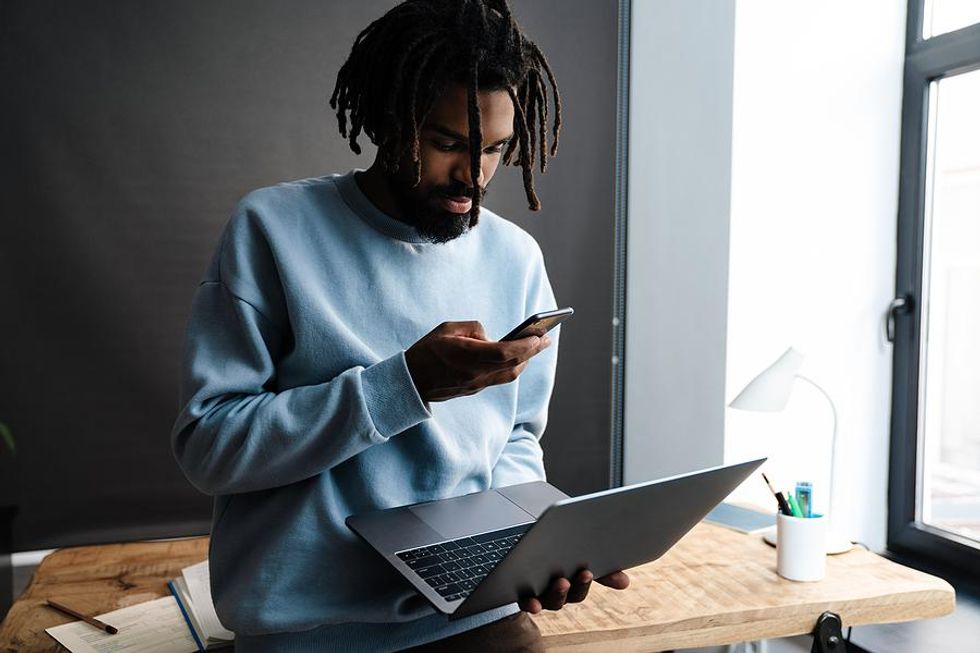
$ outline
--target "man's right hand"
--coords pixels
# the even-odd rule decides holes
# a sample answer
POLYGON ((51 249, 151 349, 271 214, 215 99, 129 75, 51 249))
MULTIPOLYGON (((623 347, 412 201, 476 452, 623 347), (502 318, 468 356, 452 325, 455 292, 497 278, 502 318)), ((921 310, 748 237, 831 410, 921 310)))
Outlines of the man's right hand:
POLYGON ((444 322, 418 341, 407 350, 405 355, 408 367, 419 395, 425 402, 434 402, 474 394, 489 386, 508 383, 517 379, 526 366, 529 359, 550 345, 549 336, 531 336, 517 340, 502 342, 490 341, 479 321, 444 322))

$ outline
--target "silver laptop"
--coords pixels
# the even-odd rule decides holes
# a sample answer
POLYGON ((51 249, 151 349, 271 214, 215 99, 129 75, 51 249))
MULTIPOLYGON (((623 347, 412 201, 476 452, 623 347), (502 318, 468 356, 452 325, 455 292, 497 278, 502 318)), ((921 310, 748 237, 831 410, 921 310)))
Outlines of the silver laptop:
POLYGON ((596 578, 658 559, 759 466, 765 458, 571 498, 546 482, 535 482, 347 517, 346 524, 391 564, 438 610, 455 619, 543 593, 557 576, 569 578, 580 569, 590 569, 596 578))

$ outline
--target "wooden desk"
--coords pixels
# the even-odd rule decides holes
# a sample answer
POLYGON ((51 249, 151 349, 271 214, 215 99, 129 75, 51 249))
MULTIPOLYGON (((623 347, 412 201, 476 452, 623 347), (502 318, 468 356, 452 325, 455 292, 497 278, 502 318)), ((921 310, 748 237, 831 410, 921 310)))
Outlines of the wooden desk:
POLYGON ((937 617, 951 613, 955 606, 955 590, 944 580, 891 562, 861 548, 828 558, 826 579, 816 583, 790 582, 776 575, 776 552, 759 537, 746 535, 702 522, 660 560, 630 570, 631 589, 619 592, 596 585, 585 603, 567 606, 560 611, 539 615, 535 618, 551 650, 566 652, 595 651, 644 652, 717 645, 811 633, 819 616, 828 609, 840 615, 844 627, 876 623, 887 623, 937 617))
MULTIPOLYGON (((795 583, 781 579, 775 573, 775 550, 757 538, 707 524, 700 524, 660 560, 631 570, 632 587, 620 593, 595 585, 586 602, 535 617, 550 650, 569 652, 591 651, 642 652, 711 645, 810 633, 820 614, 828 609, 840 615, 845 626, 904 621, 942 616, 953 611, 955 601, 953 588, 941 579, 899 565, 861 549, 828 558, 827 578, 818 583, 795 583)), ((0 627, 0 653, 64 651, 43 629, 72 620, 42 606, 47 597, 56 597, 97 614, 167 595, 166 581, 179 574, 180 569, 207 557, 207 538, 83 547, 59 550, 46 557, 0 627)))

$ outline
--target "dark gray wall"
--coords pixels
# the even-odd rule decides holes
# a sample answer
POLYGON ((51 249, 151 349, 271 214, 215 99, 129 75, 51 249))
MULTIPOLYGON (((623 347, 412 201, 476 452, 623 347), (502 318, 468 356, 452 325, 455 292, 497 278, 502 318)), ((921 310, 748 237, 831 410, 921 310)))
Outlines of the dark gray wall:
MULTIPOLYGON (((18 437, 16 458, 0 452, 0 502, 20 505, 14 528, 14 550, 205 532, 211 500, 197 493, 180 474, 169 450, 168 432, 174 418, 182 333, 193 293, 220 232, 238 198, 251 189, 279 181, 369 166, 374 149, 358 158, 348 151, 325 102, 357 32, 395 3, 358 1, 64 2, 0 1, 0 370, 0 417, 18 437)), ((545 210, 533 215, 526 209, 518 168, 506 168, 495 179, 487 205, 528 229, 541 243, 560 304, 575 306, 576 316, 563 332, 558 379, 544 448, 552 482, 573 494, 606 487, 608 481, 613 258, 617 3, 613 0, 524 0, 513 2, 516 15, 549 58, 559 80, 565 113, 560 156, 536 182, 545 210)))

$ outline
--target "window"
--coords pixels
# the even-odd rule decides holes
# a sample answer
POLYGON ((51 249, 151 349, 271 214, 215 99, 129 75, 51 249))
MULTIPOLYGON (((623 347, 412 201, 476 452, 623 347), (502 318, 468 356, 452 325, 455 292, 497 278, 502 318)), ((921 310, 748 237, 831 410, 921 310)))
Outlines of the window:
POLYGON ((927 0, 924 7, 921 33, 923 39, 926 39, 960 29, 976 23, 980 23, 980 4, 975 0, 927 0))
POLYGON ((980 119, 980 2, 958 0, 910 0, 904 85, 897 283, 899 296, 894 306, 894 374, 889 505, 889 548, 931 564, 975 574, 980 567, 980 394, 980 119))

